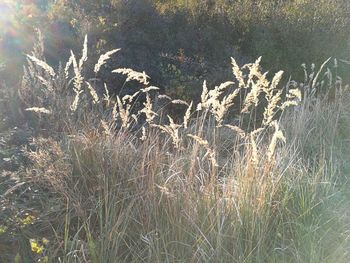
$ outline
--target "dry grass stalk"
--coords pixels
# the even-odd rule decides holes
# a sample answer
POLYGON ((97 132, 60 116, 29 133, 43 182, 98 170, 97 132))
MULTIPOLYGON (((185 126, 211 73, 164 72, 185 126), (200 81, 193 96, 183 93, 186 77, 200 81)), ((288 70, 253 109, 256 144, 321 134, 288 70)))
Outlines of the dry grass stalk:
POLYGON ((111 100, 111 99, 108 88, 107 89, 107 85, 108 84, 104 83, 104 87, 105 93, 103 95, 103 101, 105 101, 108 108, 110 106, 111 100))
POLYGON ((149 76, 144 72, 139 72, 132 70, 134 69, 126 68, 119 68, 121 69, 116 69, 111 72, 113 73, 117 73, 125 75, 127 75, 126 83, 132 80, 135 80, 142 84, 147 85, 149 84, 149 80, 148 82, 149 76))
POLYGON ((51 114, 52 112, 49 110, 45 108, 41 107, 30 107, 32 108, 28 108, 24 109, 27 111, 31 111, 37 113, 51 114))
POLYGON ((191 110, 193 105, 193 101, 192 100, 186 111, 184 115, 184 118, 183 125, 186 130, 188 128, 188 124, 191 114, 191 110))
POLYGON ((74 90, 74 91, 76 94, 72 103, 70 107, 70 108, 73 112, 77 110, 79 102, 80 96, 80 94, 84 91, 80 90, 81 91, 74 90))
POLYGON ((94 68, 94 72, 97 74, 100 70, 103 65, 110 59, 112 55, 121 50, 119 49, 114 49, 112 50, 107 52, 99 57, 98 61, 95 65, 94 68))
POLYGON ((251 106, 257 106, 259 102, 259 95, 263 92, 263 88, 267 86, 263 85, 264 81, 259 81, 256 83, 252 80, 248 81, 252 84, 250 92, 247 95, 244 101, 243 106, 242 113, 248 113, 251 106))
POLYGON ((81 74, 81 69, 78 65, 76 58, 72 50, 71 53, 73 68, 75 74, 74 81, 74 90, 79 92, 80 90, 81 92, 81 86, 83 82, 84 79, 82 75, 81 74))
POLYGON ((91 96, 93 100, 93 104, 95 104, 99 102, 99 97, 96 91, 89 82, 86 82, 87 87, 91 96))
POLYGON ((68 61, 67 62, 64 70, 65 72, 65 76, 67 80, 69 77, 69 70, 71 66, 73 63, 74 56, 71 52, 71 54, 68 61))
POLYGON ((54 78, 56 75, 56 74, 53 68, 50 66, 45 62, 33 56, 29 55, 26 56, 33 62, 40 67, 52 77, 54 78))
POLYGON ((143 104, 144 108, 140 111, 140 113, 144 113, 146 115, 146 119, 147 123, 152 124, 154 119, 157 115, 158 114, 153 111, 153 107, 151 99, 149 93, 146 93, 146 100, 143 104))
MULTIPOLYGON (((276 94, 272 95, 268 100, 268 104, 266 108, 265 107, 264 116, 263 125, 267 126, 268 125, 271 123, 279 107, 278 106, 280 105, 278 105, 281 100, 281 96, 282 92, 280 89, 276 94)), ((270 97, 270 94, 269 95, 270 97)))
POLYGON ((171 138, 172 139, 172 143, 176 149, 180 147, 181 140, 179 134, 179 127, 180 129, 181 125, 175 123, 173 119, 168 115, 167 116, 169 121, 169 125, 163 125, 151 124, 151 126, 159 129, 164 133, 168 134, 171 138))
POLYGON ((117 119, 119 114, 118 113, 118 106, 117 102, 115 102, 112 110, 112 118, 115 122, 117 119))
POLYGON ((238 95, 240 91, 240 89, 236 89, 235 91, 228 95, 224 97, 221 101, 219 100, 214 101, 212 107, 212 112, 214 115, 219 126, 221 126, 225 115, 231 106, 232 107, 234 104, 234 100, 238 95))
POLYGON ((120 118, 122 123, 122 127, 124 128, 128 128, 130 125, 130 113, 131 105, 129 104, 124 105, 119 97, 120 96, 117 96, 118 114, 118 115, 120 118))
POLYGON ((249 72, 248 77, 246 88, 251 88, 250 92, 247 94, 245 99, 243 105, 242 113, 246 113, 249 112, 249 109, 252 105, 257 106, 259 102, 259 96, 270 84, 270 83, 266 78, 267 73, 266 71, 263 75, 260 71, 260 65, 261 57, 259 57, 255 62, 255 63, 244 65, 246 66, 243 67, 248 68, 249 72))
POLYGON ((142 130, 142 137, 141 135, 140 140, 145 141, 147 138, 146 129, 143 125, 142 130))
POLYGON ((251 160, 255 168, 258 167, 259 162, 258 151, 257 142, 256 144, 255 136, 252 132, 250 135, 251 149, 251 160))
POLYGON ((238 82, 240 88, 246 88, 247 86, 244 79, 243 74, 243 73, 238 65, 236 61, 232 56, 231 59, 232 71, 234 75, 238 82))
POLYGON ((298 99, 300 102, 302 99, 302 97, 300 89, 290 89, 288 92, 287 97, 286 95, 287 99, 298 99))
POLYGON ((273 121, 271 124, 275 129, 275 131, 270 142, 267 155, 269 161, 271 161, 275 153, 275 151, 278 140, 280 140, 284 142, 286 142, 286 139, 283 134, 278 125, 277 121, 273 121))
POLYGON ((201 98, 201 102, 197 106, 197 111, 205 109, 209 110, 214 115, 217 122, 219 126, 221 125, 225 114, 226 114, 230 107, 234 104, 233 102, 239 93, 240 89, 236 89, 231 93, 221 99, 220 98, 226 90, 230 85, 235 83, 228 81, 217 86, 209 92, 205 81, 203 84, 203 88, 201 98))
POLYGON ((287 94, 286 96, 287 100, 283 102, 280 108, 282 111, 286 109, 287 107, 296 106, 297 106, 302 99, 302 97, 300 89, 290 89, 287 94))
POLYGON ((198 103, 197 107, 197 111, 200 111, 204 109, 202 108, 208 108, 207 103, 207 101, 209 97, 208 91, 209 93, 206 82, 205 80, 203 83, 203 85, 201 97, 201 101, 202 102, 198 103))
POLYGON ((88 46, 87 47, 88 43, 87 35, 85 35, 84 40, 83 49, 82 51, 82 55, 79 61, 79 69, 81 70, 83 66, 84 62, 86 62, 88 57, 87 58, 88 46))
POLYGON ((225 125, 225 127, 226 127, 238 134, 242 139, 246 138, 246 134, 245 131, 240 128, 240 127, 232 125, 225 125))
POLYGON ((140 89, 141 92, 146 93, 151 91, 155 91, 160 89, 159 88, 155 86, 151 86, 144 88, 140 89))
POLYGON ((66 69, 66 74, 68 74, 68 69, 69 71, 70 64, 73 64, 73 68, 75 76, 74 77, 74 86, 73 90, 76 94, 72 104, 70 108, 71 108, 72 111, 76 111, 78 107, 79 99, 79 97, 82 92, 81 87, 84 81, 84 77, 82 75, 82 70, 84 62, 88 60, 87 54, 88 50, 87 45, 87 34, 84 39, 83 49, 82 51, 82 55, 78 63, 74 54, 71 50, 71 55, 69 61, 67 62, 66 69))
POLYGON ((206 150, 206 153, 203 158, 207 158, 205 157, 209 156, 209 160, 210 160, 213 166, 214 167, 218 167, 218 164, 216 160, 216 152, 209 147, 209 142, 206 140, 196 135, 188 134, 187 135, 187 136, 193 139, 201 146, 206 150))
POLYGON ((166 95, 162 94, 161 94, 157 96, 159 97, 157 98, 162 99, 166 99, 172 101, 172 98, 166 95))
POLYGON ((139 91, 135 92, 135 93, 131 95, 127 95, 123 96, 122 100, 123 102, 123 104, 130 103, 132 103, 135 98, 140 94, 140 91, 139 91))
POLYGON ((178 99, 174 100, 172 100, 171 103, 174 104, 178 104, 188 106, 190 105, 185 101, 178 99))

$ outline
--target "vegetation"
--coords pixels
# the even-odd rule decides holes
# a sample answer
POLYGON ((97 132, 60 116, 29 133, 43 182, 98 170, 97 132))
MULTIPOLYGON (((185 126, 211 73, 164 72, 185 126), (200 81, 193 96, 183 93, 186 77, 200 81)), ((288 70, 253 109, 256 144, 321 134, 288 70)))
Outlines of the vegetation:
MULTIPOLYGON (((96 50, 95 57, 117 47, 122 49, 117 59, 110 61, 115 66, 132 68, 139 71, 145 70, 150 76, 153 84, 168 92, 184 98, 199 96, 200 84, 205 80, 212 85, 230 77, 230 72, 227 66, 228 58, 232 56, 242 64, 253 61, 260 56, 264 58, 262 66, 273 71, 284 70, 287 77, 292 75, 296 78, 302 78, 299 69, 301 64, 307 62, 319 65, 331 56, 349 60, 350 8, 347 0, 323 0, 316 2, 312 0, 194 0, 113 0, 85 1, 81 0, 69 1, 65 0, 25 1, 18 0, 9 2, 24 2, 15 6, 14 22, 5 26, 1 35, 6 52, 4 57, 11 73, 17 68, 21 75, 23 59, 17 56, 24 49, 26 54, 31 50, 33 37, 33 26, 40 28, 45 36, 45 56, 49 62, 57 65, 59 61, 66 60, 70 55, 69 50, 78 51, 85 35, 89 35, 91 50, 96 50)), ((107 84, 120 83, 115 89, 123 83, 120 78, 111 78, 107 84)), ((349 76, 343 72, 343 77, 349 76)))
POLYGON ((47 18, 47 22, 40 30, 24 32, 13 39, 27 39, 28 32, 35 32, 28 43, 19 48, 28 54, 11 63, 10 59, 16 47, 12 44, 3 49, 2 59, 7 62, 2 69, 0 121, 0 262, 321 262, 349 262, 350 231, 348 174, 349 168, 350 95, 345 72, 348 68, 348 1, 321 0, 316 7, 313 1, 159 1, 67 1, 54 1, 38 1, 30 5, 29 14, 16 22, 38 26, 47 18), (52 29, 53 23, 65 31, 55 35, 52 29), (17 67, 22 62, 24 66, 21 76, 17 67), (306 60, 317 62, 310 65, 300 64, 306 60), (30 43, 34 43, 33 51, 26 51, 30 43), (266 64, 272 65, 269 73, 264 70, 266 64))

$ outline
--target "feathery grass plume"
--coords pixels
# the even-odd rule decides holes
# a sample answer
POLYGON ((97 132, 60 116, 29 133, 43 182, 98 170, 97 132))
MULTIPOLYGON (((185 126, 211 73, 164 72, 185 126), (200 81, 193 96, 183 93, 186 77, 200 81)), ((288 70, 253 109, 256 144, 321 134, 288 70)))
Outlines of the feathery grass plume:
POLYGON ((282 71, 278 71, 274 76, 271 82, 270 86, 266 87, 265 90, 266 95, 267 99, 273 98, 272 97, 274 92, 277 88, 278 85, 282 78, 284 72, 282 71))
POLYGON ((285 96, 289 99, 296 99, 300 101, 302 100, 302 97, 300 89, 291 89, 287 92, 289 93, 285 96))
POLYGON ((259 78, 255 83, 253 79, 247 81, 251 84, 251 89, 249 93, 247 95, 244 100, 243 106, 242 113, 246 113, 249 112, 249 108, 254 105, 255 106, 257 106, 259 103, 259 96, 269 84, 270 83, 266 80, 266 76, 267 72, 266 73, 262 75, 261 74, 259 78))
POLYGON ((45 62, 33 56, 29 55, 26 56, 33 62, 40 67, 52 77, 55 77, 56 75, 56 74, 54 70, 54 69, 45 62))
POLYGON ((262 90, 260 86, 255 84, 254 83, 251 90, 244 99, 243 108, 241 111, 243 113, 248 113, 249 111, 249 109, 252 105, 257 106, 259 101, 259 95, 261 94, 262 90))
POLYGON ((140 91, 135 92, 134 94, 130 95, 126 94, 128 95, 123 96, 122 101, 124 103, 131 103, 137 96, 138 95, 140 94, 140 91))
POLYGON ((116 101, 113 106, 112 113, 112 118, 115 122, 117 119, 119 114, 118 113, 118 105, 116 101))
POLYGON ((82 93, 84 92, 81 90, 79 91, 74 89, 74 91, 76 94, 74 99, 70 107, 70 108, 74 113, 77 110, 79 102, 81 92, 82 93))
POLYGON ((140 138, 141 141, 145 141, 147 138, 146 129, 143 125, 142 130, 142 136, 140 138))
POLYGON ((126 68, 120 68, 112 71, 112 73, 117 73, 125 75, 127 75, 126 83, 132 80, 135 80, 142 84, 147 85, 149 84, 149 80, 148 82, 149 76, 144 72, 139 72, 132 70, 134 69, 126 68))
POLYGON ((206 83, 204 80, 203 84, 203 88, 201 98, 201 102, 197 106, 197 111, 204 109, 210 110, 210 111, 215 117, 217 121, 219 126, 221 125, 225 114, 232 105, 234 100, 237 96, 239 94, 240 88, 237 89, 220 100, 220 98, 225 91, 230 85, 234 84, 234 82, 229 81, 222 83, 218 86, 211 90, 208 90, 206 83))
POLYGON ((248 64, 244 66, 247 67, 249 71, 247 85, 252 88, 251 89, 250 91, 246 96, 244 100, 243 106, 242 113, 246 113, 248 112, 250 107, 253 105, 257 106, 259 102, 259 96, 270 84, 270 83, 266 78, 267 73, 266 71, 263 75, 260 71, 260 65, 261 57, 260 57, 252 64, 248 64))
POLYGON ((81 74, 81 69, 78 65, 76 58, 72 50, 71 53, 71 54, 73 66, 75 76, 74 77, 74 88, 77 92, 81 91, 81 86, 83 82, 84 79, 82 75, 81 74))
POLYGON ((203 108, 207 108, 207 101, 209 96, 208 92, 207 83, 206 85, 206 80, 204 80, 203 85, 202 93, 201 96, 201 100, 198 104, 197 107, 197 111, 201 111, 203 108))
POLYGON ((144 108, 140 111, 140 113, 144 113, 146 116, 146 122, 150 124, 153 123, 154 118, 158 115, 158 114, 154 112, 152 108, 153 108, 152 102, 150 97, 149 93, 146 93, 146 100, 143 104, 144 108))
POLYGON ((169 121, 169 125, 163 125, 151 124, 151 127, 154 127, 159 129, 164 133, 168 134, 171 138, 172 139, 172 143, 176 149, 180 147, 181 140, 179 136, 179 127, 180 129, 181 125, 175 123, 173 119, 168 115, 167 116, 169 121))
POLYGON ((94 68, 94 72, 97 74, 100 70, 103 65, 110 59, 113 54, 121 50, 119 49, 114 49, 112 50, 107 52, 99 57, 98 61, 95 65, 94 68))
POLYGON ((157 96, 159 97, 157 98, 162 99, 166 99, 172 101, 172 98, 166 95, 162 94, 161 94, 157 96))
POLYGON ((216 101, 218 101, 220 96, 224 93, 225 89, 234 83, 230 81, 226 81, 228 82, 221 83, 219 86, 215 86, 215 88, 209 91, 208 94, 209 99, 208 100, 208 104, 211 105, 215 104, 216 101))
POLYGON ((216 104, 220 97, 224 91, 219 89, 218 85, 217 87, 216 85, 215 88, 211 90, 209 90, 207 100, 207 104, 206 102, 205 107, 209 109, 211 107, 215 107, 216 104))
POLYGON ((69 70, 71 66, 73 63, 74 56, 71 52, 71 54, 68 61, 67 62, 64 70, 66 79, 70 78, 69 77, 69 70))
POLYGON ((219 91, 223 91, 225 90, 230 86, 235 84, 235 83, 231 81, 227 81, 222 83, 218 86, 217 90, 219 91))
POLYGON ((268 126, 272 121, 279 108, 279 103, 281 100, 281 98, 282 90, 278 90, 274 95, 270 95, 274 93, 272 91, 269 95, 268 101, 268 105, 265 108, 263 115, 264 116, 263 123, 264 126, 268 126))
POLYGON ((287 94, 286 96, 287 100, 283 102, 280 108, 282 111, 286 109, 287 107, 296 106, 297 106, 302 99, 302 97, 300 89, 290 89, 287 94))
POLYGON ((191 114, 191 110, 193 105, 193 101, 192 100, 186 111, 184 115, 184 118, 183 125, 186 130, 188 128, 188 124, 191 114))
POLYGON ((243 73, 238 65, 236 61, 232 56, 231 59, 232 71, 234 75, 238 82, 240 88, 246 88, 247 86, 244 79, 243 74, 243 73))
POLYGON ((150 91, 157 90, 159 90, 159 88, 155 86, 151 86, 144 88, 140 89, 141 92, 146 93, 150 91))
POLYGON ((208 141, 196 135, 188 134, 186 135, 191 138, 195 141, 206 150, 206 153, 203 158, 207 158, 205 157, 209 156, 209 160, 210 160, 213 166, 214 167, 218 167, 218 164, 216 159, 216 155, 215 151, 210 148, 209 143, 208 141))
POLYGON ((231 82, 222 83, 220 86, 217 86, 213 89, 212 90, 208 90, 207 85, 205 80, 203 83, 203 88, 201 96, 201 102, 198 104, 197 109, 197 110, 206 109, 210 109, 210 107, 214 105, 214 107, 219 99, 220 95, 224 92, 224 88, 225 88, 231 84, 231 82))
POLYGON ((232 107, 234 104, 234 100, 238 95, 240 91, 240 88, 238 88, 228 95, 224 97, 221 101, 219 100, 214 101, 213 105, 212 106, 212 111, 214 115, 217 122, 218 122, 218 126, 221 126, 225 115, 231 106, 232 107))
MULTIPOLYGON (((75 75, 74 80, 74 89, 77 95, 77 97, 80 91, 81 91, 81 87, 83 83, 84 79, 84 78, 82 75, 82 70, 84 62, 87 61, 87 54, 88 50, 87 43, 87 35, 85 35, 82 53, 82 55, 79 61, 79 65, 74 54, 72 50, 71 51, 71 56, 70 58, 72 61, 74 71, 75 75)), ((67 64, 71 63, 70 62, 70 59, 69 62, 67 64)), ((74 106, 71 108, 75 108, 74 106)), ((68 68, 69 70, 69 65, 68 68)))
POLYGON ((250 132, 251 135, 256 136, 257 136, 267 128, 265 127, 262 127, 258 128, 250 132))
POLYGON ((111 99, 108 88, 106 83, 104 83, 104 87, 105 93, 103 95, 103 101, 106 101, 106 103, 107 106, 108 108, 111 102, 111 99))
POLYGON ((262 58, 261 56, 253 63, 247 64, 243 67, 247 67, 249 70, 248 79, 248 83, 252 81, 254 81, 254 77, 258 78, 258 80, 262 78, 263 75, 260 70, 260 63, 262 58))
POLYGON ((278 124, 277 121, 273 121, 271 124, 271 126, 273 126, 275 130, 275 131, 270 142, 267 155, 269 161, 271 161, 273 156, 274 156, 276 147, 278 140, 280 140, 284 142, 286 142, 286 138, 284 137, 283 133, 280 129, 278 124))
POLYGON ((82 55, 79 61, 79 66, 80 70, 82 69, 84 62, 86 62, 88 57, 87 56, 88 50, 87 43, 88 45, 88 40, 87 35, 85 35, 84 40, 83 48, 82 53, 82 55))
POLYGON ((86 81, 86 84, 90 94, 93 100, 93 104, 95 104, 99 102, 99 97, 96 91, 89 82, 86 81))
POLYGON ((124 109, 124 105, 118 95, 117 97, 118 113, 118 115, 122 122, 122 127, 124 128, 128 128, 130 125, 130 112, 131 106, 130 104, 126 104, 124 109))
POLYGON ((188 106, 190 105, 185 101, 178 99, 174 99, 176 100, 172 100, 171 103, 174 104, 178 104, 188 106))
POLYGON ((31 111, 37 113, 51 114, 52 112, 49 110, 45 108, 41 107, 30 107, 32 108, 28 108, 24 109, 27 111, 31 111))
POLYGON ((289 107, 293 106, 297 106, 299 103, 296 101, 287 101, 283 102, 283 103, 280 108, 281 108, 282 111, 289 107))
POLYGON ((245 131, 240 128, 240 127, 233 125, 228 125, 228 124, 224 126, 235 132, 243 139, 246 138, 247 135, 246 135, 245 131))

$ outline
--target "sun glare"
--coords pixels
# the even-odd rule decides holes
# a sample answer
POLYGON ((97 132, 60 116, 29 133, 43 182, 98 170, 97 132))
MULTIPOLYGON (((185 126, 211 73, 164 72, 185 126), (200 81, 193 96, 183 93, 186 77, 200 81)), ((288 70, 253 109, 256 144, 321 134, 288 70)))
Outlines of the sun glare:
MULTIPOLYGON (((15 8, 16 6, 15 1, 0 0, 0 22, 3 23, 10 22, 11 19, 13 19, 15 12, 15 8)), ((0 29, 3 30, 3 28, 0 29)))
POLYGON ((11 64, 11 58, 13 54, 18 52, 24 48, 31 40, 31 33, 28 29, 33 22, 33 17, 37 15, 38 12, 33 0, 0 0, 0 63, 11 64))

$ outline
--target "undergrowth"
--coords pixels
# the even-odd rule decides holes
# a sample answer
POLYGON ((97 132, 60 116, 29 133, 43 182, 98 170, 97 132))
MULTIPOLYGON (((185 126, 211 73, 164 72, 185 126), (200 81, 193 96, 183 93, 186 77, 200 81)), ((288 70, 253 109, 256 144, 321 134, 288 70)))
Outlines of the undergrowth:
POLYGON ((117 55, 118 49, 110 51, 100 57, 94 68, 84 68, 88 57, 88 40, 86 36, 80 59, 72 51, 69 61, 56 70, 45 62, 41 42, 28 57, 20 93, 29 126, 33 128, 33 139, 23 148, 26 164, 16 171, 6 173, 9 178, 17 177, 16 184, 1 196, 7 205, 27 193, 25 214, 11 209, 0 227, 0 260, 6 262, 255 262, 349 262, 349 218, 346 205, 346 134, 349 110, 349 92, 339 76, 335 76, 328 60, 317 72, 313 65, 310 72, 305 68, 304 82, 289 81, 284 88, 279 85, 283 72, 277 72, 271 79, 260 67, 260 58, 253 63, 241 66, 232 58, 233 81, 228 81, 209 89, 204 81, 202 94, 198 101, 186 102, 160 94, 157 87, 149 85, 149 78, 145 72, 138 72, 128 68, 117 68, 111 73, 126 75, 126 82, 139 83, 140 87, 134 94, 115 94, 96 74, 111 56, 117 55), (173 106, 179 110, 171 116, 173 106), (327 92, 319 93, 324 87, 327 92))

